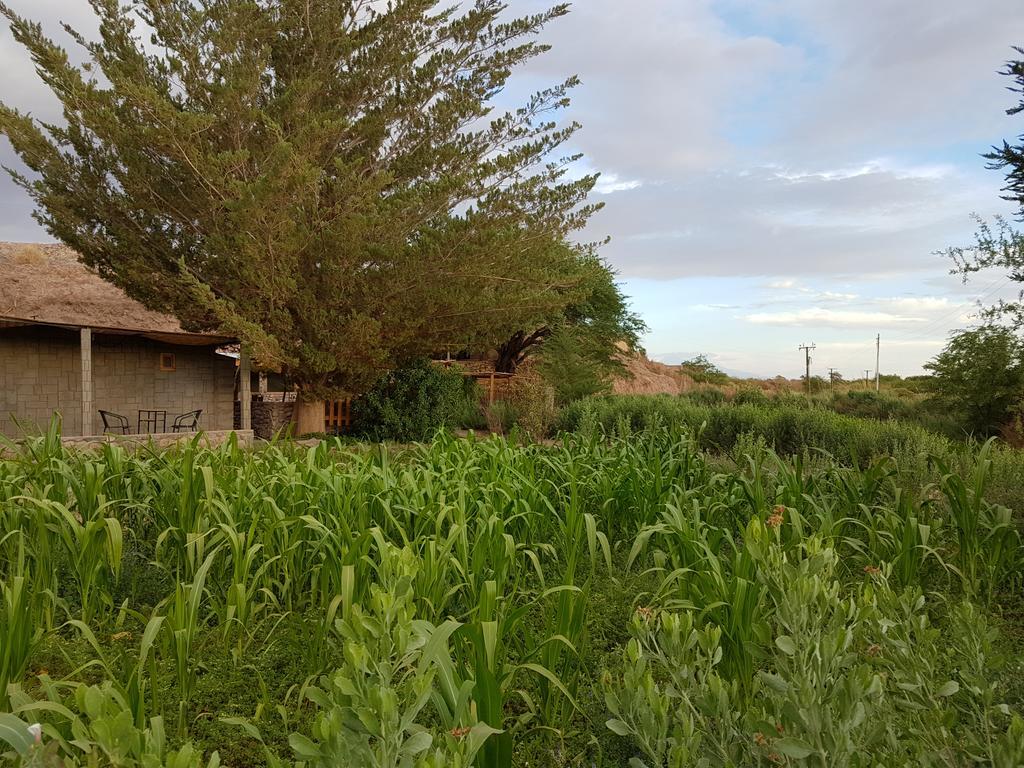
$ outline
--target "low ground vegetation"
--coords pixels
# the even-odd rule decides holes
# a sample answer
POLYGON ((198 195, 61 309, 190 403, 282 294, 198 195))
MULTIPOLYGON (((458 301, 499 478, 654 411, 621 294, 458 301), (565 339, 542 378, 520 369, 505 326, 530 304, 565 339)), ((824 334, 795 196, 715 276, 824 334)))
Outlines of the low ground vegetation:
MULTIPOLYGON (((810 411, 812 418, 868 424, 897 449, 879 455, 811 452, 785 460, 769 446, 778 440, 785 452, 810 426, 752 406, 729 406, 736 419, 764 419, 759 436, 705 407, 674 399, 673 408, 627 399, 575 409, 564 417, 577 430, 548 445, 446 437, 407 447, 273 444, 251 452, 230 444, 211 451, 194 442, 160 454, 108 446, 98 455, 63 450, 55 432, 29 441, 0 465, 0 748, 14 765, 232 766, 694 766, 1019 765, 1024 758, 1021 616, 1022 552, 1016 519, 988 493, 1002 459, 994 445, 933 456, 919 487, 908 486, 902 460, 916 460, 905 435, 885 437, 887 425, 810 411)), ((942 449, 941 437, 910 429, 922 440, 913 450, 942 449)))

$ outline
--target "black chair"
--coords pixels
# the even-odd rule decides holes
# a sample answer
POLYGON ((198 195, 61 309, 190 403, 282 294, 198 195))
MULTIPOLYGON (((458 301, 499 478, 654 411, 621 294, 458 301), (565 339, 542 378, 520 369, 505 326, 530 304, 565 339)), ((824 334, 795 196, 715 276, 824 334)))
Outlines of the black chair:
POLYGON ((128 419, 124 416, 111 412, 100 409, 99 411, 104 427, 104 432, 112 432, 117 431, 121 434, 130 434, 130 427, 128 419))
POLYGON ((172 432, 197 431, 200 416, 203 409, 198 409, 180 415, 174 419, 172 426, 172 432))

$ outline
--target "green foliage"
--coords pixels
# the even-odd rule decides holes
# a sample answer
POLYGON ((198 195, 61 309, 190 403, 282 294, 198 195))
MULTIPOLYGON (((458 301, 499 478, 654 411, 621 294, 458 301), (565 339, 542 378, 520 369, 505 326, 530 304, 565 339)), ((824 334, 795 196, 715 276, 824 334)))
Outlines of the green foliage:
MULTIPOLYGON (((727 400, 725 393, 721 390, 710 386, 702 386, 685 394, 686 399, 696 404, 704 406, 716 406, 724 404, 727 400)), ((741 403, 745 398, 741 398, 741 403)))
POLYGON ((487 407, 488 426, 493 431, 502 434, 509 434, 517 424, 519 419, 519 410, 515 404, 509 400, 502 399, 496 401, 487 407))
POLYGON ((617 396, 593 398, 570 406, 560 413, 559 428, 573 431, 587 418, 593 418, 611 433, 623 421, 632 432, 667 423, 678 424, 699 434, 702 446, 728 452, 745 434, 762 435, 772 449, 782 454, 799 454, 812 449, 825 451, 842 461, 865 460, 872 456, 900 453, 905 450, 923 453, 947 451, 950 442, 919 427, 892 422, 876 422, 843 415, 817 407, 800 397, 770 406, 728 403, 718 390, 715 395, 679 396, 617 396))
POLYGON ((723 384, 728 383, 730 377, 722 371, 704 354, 700 354, 693 358, 682 362, 679 367, 681 371, 689 376, 697 383, 710 384, 723 384))
MULTIPOLYGON (((441 748, 431 752, 436 737, 419 722, 434 689, 435 671, 429 652, 458 626, 452 623, 437 630, 426 622, 416 621, 413 588, 420 561, 412 551, 387 547, 381 552, 380 584, 371 585, 367 612, 357 604, 345 608, 345 615, 335 620, 344 655, 344 666, 321 679, 319 687, 310 687, 305 695, 320 709, 312 728, 313 738, 294 733, 289 741, 297 757, 307 766, 351 765, 355 768, 388 768, 392 766, 469 765, 486 740, 498 731, 482 723, 465 722, 466 733, 459 739, 449 738, 441 748)), ((464 712, 462 718, 469 719, 472 712, 464 712)))
POLYGON ((1013 607, 1024 575, 1017 518, 991 494, 1020 481, 1022 461, 1000 446, 953 445, 922 430, 888 434, 889 423, 851 419, 819 408, 703 407, 683 398, 599 398, 571 408, 580 430, 543 443, 439 435, 431 444, 355 446, 333 439, 308 448, 282 440, 255 450, 190 443, 162 452, 106 446, 98 455, 69 451, 45 435, 0 460, 0 586, 29 610, 3 613, 0 638, 29 638, 7 669, 11 697, 0 705, 0 737, 20 764, 192 768, 211 762, 279 768, 318 765, 505 768, 518 765, 678 766, 751 765, 1017 765, 1024 751, 1019 671, 1004 662, 1021 654, 1013 607), (121 559, 97 555, 87 624, 82 614, 80 565, 66 541, 93 553, 92 539, 70 535, 93 519, 116 519, 125 535, 121 559), (871 451, 830 456, 804 449, 816 440, 835 441, 852 422, 871 451), (769 447, 776 437, 800 449, 785 459, 769 447), (715 440, 731 436, 729 456, 703 450, 715 440), (179 723, 176 735, 162 735, 171 717, 179 723))
POLYGON ((455 419, 455 424, 460 428, 470 430, 487 430, 488 422, 483 390, 476 380, 467 379, 464 385, 464 395, 461 399, 455 419))
POLYGON ((458 367, 442 368, 425 360, 388 373, 383 377, 365 394, 356 399, 353 405, 353 429, 355 433, 369 439, 408 442, 429 440, 439 429, 452 428, 460 424, 471 402, 475 402, 475 391, 471 382, 467 383, 458 367))
POLYGON ((544 343, 537 368, 546 381, 554 388, 557 404, 562 405, 596 394, 608 391, 611 385, 607 369, 600 362, 600 349, 594 347, 594 341, 571 327, 563 327, 554 332, 544 343))
POLYGON ((438 9, 432 0, 315 3, 169 0, 152 5, 113 0, 92 5, 102 34, 94 41, 69 28, 71 55, 33 23, 0 4, 14 34, 65 111, 61 125, 41 123, 7 105, 0 106, 0 129, 33 174, 13 176, 36 202, 38 218, 52 235, 75 249, 85 263, 151 308, 174 313, 190 330, 215 329, 250 343, 257 360, 276 366, 308 393, 362 392, 385 370, 444 346, 490 346, 583 298, 579 261, 594 258, 592 246, 565 245, 599 206, 585 201, 597 177, 566 175, 575 156, 556 159, 579 126, 557 120, 578 80, 574 77, 534 93, 518 110, 493 111, 510 75, 548 49, 536 40, 546 24, 568 13, 566 3, 525 17, 510 17, 502 0, 438 9))
POLYGON ((632 737, 645 757, 630 760, 636 768, 660 766, 790 764, 825 767, 868 765, 943 764, 967 747, 973 758, 992 764, 1008 751, 1018 760, 1023 755, 1013 733, 1018 726, 999 699, 991 671, 999 665, 985 621, 969 603, 959 604, 945 633, 931 626, 922 593, 893 589, 883 575, 870 576, 851 586, 843 585, 838 554, 813 535, 795 547, 786 545, 780 530, 751 525, 748 547, 771 597, 769 638, 759 643, 760 669, 752 694, 746 696, 724 666, 723 629, 712 622, 702 623, 697 607, 678 612, 638 610, 624 654, 622 678, 606 673, 602 681, 612 718, 606 725, 616 734, 632 737))
POLYGON ((770 398, 764 391, 758 388, 750 387, 743 387, 732 398, 733 403, 739 405, 748 405, 765 406, 769 404, 770 398))
POLYGON ((1010 420, 1014 410, 1020 404, 1024 387, 1024 342, 1014 330, 999 326, 984 326, 979 328, 960 332, 953 336, 942 351, 925 366, 933 375, 932 385, 935 399, 950 411, 962 415, 965 427, 980 435, 987 436, 995 433, 1010 420))
MULTIPOLYGON (((1003 141, 1002 147, 993 147, 991 152, 983 156, 990 161, 989 167, 993 169, 1006 169, 1006 182, 1004 198, 1017 204, 1020 215, 1024 217, 1024 131, 1017 137, 1016 144, 1011 145, 1008 141, 1003 141)), ((1022 58, 1010 60, 1001 74, 1012 79, 1014 83, 1010 90, 1022 95, 1019 103, 1006 111, 1008 115, 1024 114, 1024 48, 1016 46, 1012 50, 1022 58)))
POLYGON ((51 717, 45 725, 33 724, 7 714, 0 717, 0 742, 7 741, 18 755, 14 759, 14 766, 57 766, 91 768, 98 765, 131 768, 217 768, 221 763, 215 751, 207 761, 191 742, 185 742, 176 750, 170 749, 161 717, 153 717, 143 728, 137 725, 129 705, 110 681, 98 685, 74 684, 70 696, 62 696, 61 685, 46 679, 41 679, 47 699, 36 701, 16 687, 11 700, 19 713, 48 713, 51 717), (21 732, 35 736, 31 742, 18 738, 21 732))

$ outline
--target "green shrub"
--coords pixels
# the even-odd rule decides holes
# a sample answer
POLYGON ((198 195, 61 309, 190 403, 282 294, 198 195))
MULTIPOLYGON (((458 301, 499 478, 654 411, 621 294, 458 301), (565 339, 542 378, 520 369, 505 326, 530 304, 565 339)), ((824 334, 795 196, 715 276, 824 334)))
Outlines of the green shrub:
POLYGON ((465 379, 465 393, 455 418, 455 425, 460 428, 470 430, 486 430, 488 426, 488 419, 486 409, 483 400, 483 393, 479 383, 472 379, 465 379))
POLYGON ((556 396, 552 387, 543 379, 537 377, 519 376, 514 379, 509 389, 508 398, 517 415, 515 423, 535 440, 545 437, 550 433, 557 416, 555 401, 556 396))
POLYGON ((466 412, 474 391, 467 385, 460 368, 445 369, 425 361, 421 361, 388 373, 368 392, 356 400, 353 407, 353 432, 367 439, 406 442, 424 441, 430 439, 439 429, 456 427, 466 412))
POLYGON ((700 387, 682 395, 687 399, 696 404, 713 406, 725 403, 727 399, 725 393, 719 389, 712 387, 700 387))
POLYGON ((737 392, 732 398, 732 402, 737 405, 754 405, 765 406, 770 403, 770 399, 764 391, 758 388, 752 387, 744 387, 737 392))
POLYGON ((985 436, 999 433, 1000 429, 1012 419, 1014 411, 1019 406, 1024 385, 1024 340, 1012 329, 999 326, 984 326, 979 328, 960 332, 953 336, 945 348, 924 367, 932 372, 931 389, 937 402, 949 411, 961 416, 963 426, 976 434, 985 436))
POLYGON ((508 401, 504 400, 497 400, 488 407, 486 413, 487 425, 491 431, 506 434, 514 428, 519 418, 519 413, 515 405, 508 401))

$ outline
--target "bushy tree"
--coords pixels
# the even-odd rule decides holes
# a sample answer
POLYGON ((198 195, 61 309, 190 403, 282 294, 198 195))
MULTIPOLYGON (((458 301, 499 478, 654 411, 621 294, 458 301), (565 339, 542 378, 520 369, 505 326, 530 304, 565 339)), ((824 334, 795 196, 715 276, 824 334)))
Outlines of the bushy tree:
POLYGON ((519 329, 497 347, 496 370, 512 373, 529 358, 541 351, 552 336, 560 333, 564 339, 570 337, 578 341, 578 349, 586 355, 586 360, 602 379, 622 370, 621 352, 639 349, 640 335, 648 328, 642 319, 630 309, 628 300, 615 280, 615 273, 601 260, 588 255, 577 259, 577 273, 580 281, 572 286, 576 298, 563 308, 558 308, 528 330, 519 329))
POLYGON ((85 263, 151 308, 172 313, 190 330, 217 330, 240 337, 263 363, 279 367, 308 394, 363 391, 386 370, 438 348, 492 345, 581 299, 579 264, 593 249, 565 244, 598 207, 585 202, 595 177, 572 179, 564 174, 575 157, 553 157, 579 126, 554 122, 553 115, 567 106, 574 78, 535 94, 522 108, 506 114, 492 113, 492 102, 515 69, 547 49, 534 39, 547 23, 567 13, 566 3, 523 18, 506 19, 504 0, 437 5, 436 0, 202 0, 93 0, 101 35, 95 42, 67 29, 88 60, 80 67, 40 27, 0 4, 13 32, 64 109, 62 125, 43 124, 7 105, 0 105, 0 128, 33 175, 13 175, 37 202, 36 216, 52 235, 75 249, 85 263))
POLYGON ((932 383, 933 395, 938 403, 962 419, 963 425, 972 432, 984 435, 996 433, 1011 417, 1024 396, 1024 340, 1011 328, 988 325, 970 330, 960 331, 951 338, 942 352, 924 366, 933 373, 932 383))
POLYGON ((681 371, 686 374, 697 383, 722 384, 728 382, 729 377, 704 354, 699 354, 693 358, 683 361, 680 365, 681 371))

